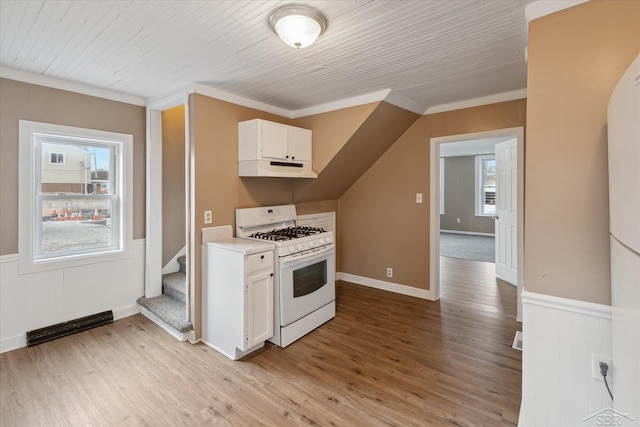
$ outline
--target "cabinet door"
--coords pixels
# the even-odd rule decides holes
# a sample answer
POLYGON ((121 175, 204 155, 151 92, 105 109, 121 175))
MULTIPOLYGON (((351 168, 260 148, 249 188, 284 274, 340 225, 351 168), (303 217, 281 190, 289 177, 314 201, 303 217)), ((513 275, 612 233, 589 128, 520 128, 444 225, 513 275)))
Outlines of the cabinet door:
POLYGON ((265 158, 272 158, 276 159, 287 160, 288 156, 288 151, 287 138, 288 140, 287 126, 281 124, 269 122, 261 122, 261 155, 265 158))
POLYGON ((274 325, 274 288, 272 271, 265 271, 260 273, 250 275, 247 279, 247 285, 245 305, 245 350, 261 343, 273 337, 274 325))
POLYGON ((311 130, 293 127, 289 127, 288 139, 289 143, 288 148, 291 159, 298 162, 303 161, 311 161, 312 155, 312 134, 311 130))

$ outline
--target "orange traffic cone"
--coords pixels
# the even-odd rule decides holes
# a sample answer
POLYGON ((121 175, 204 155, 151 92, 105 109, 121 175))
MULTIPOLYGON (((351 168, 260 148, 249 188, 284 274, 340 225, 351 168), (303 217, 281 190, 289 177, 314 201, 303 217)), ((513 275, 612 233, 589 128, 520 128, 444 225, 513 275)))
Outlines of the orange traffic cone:
POLYGON ((61 221, 62 219, 62 217, 60 213, 58 213, 57 216, 57 221, 61 221))
POLYGON ((97 209, 95 209, 94 212, 93 216, 93 220, 98 220, 100 219, 97 209))
POLYGON ((75 215, 76 214, 72 213, 70 219, 70 220, 74 221, 76 218, 75 219, 75 215))
POLYGON ((80 211, 77 216, 77 217, 78 220, 82 220, 83 219, 82 212, 83 211, 80 211))
POLYGON ((63 220, 69 220, 69 217, 66 211, 65 214, 63 218, 63 220))

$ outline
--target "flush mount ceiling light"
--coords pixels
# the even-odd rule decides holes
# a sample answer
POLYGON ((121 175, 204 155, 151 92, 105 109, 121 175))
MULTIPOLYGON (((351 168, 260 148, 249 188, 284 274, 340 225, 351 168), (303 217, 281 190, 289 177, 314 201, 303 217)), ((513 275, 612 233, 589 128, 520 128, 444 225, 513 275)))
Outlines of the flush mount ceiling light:
POLYGON ((319 12, 309 7, 297 5, 288 5, 276 9, 269 15, 269 25, 273 30, 286 44, 295 48, 303 48, 310 45, 325 31, 327 24, 326 18, 319 12))

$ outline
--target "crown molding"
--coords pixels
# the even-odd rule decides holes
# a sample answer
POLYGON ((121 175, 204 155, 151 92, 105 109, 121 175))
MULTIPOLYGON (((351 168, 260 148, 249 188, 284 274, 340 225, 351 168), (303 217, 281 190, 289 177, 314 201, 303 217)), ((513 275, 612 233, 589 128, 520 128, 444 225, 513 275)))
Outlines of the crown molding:
POLYGON ((319 114, 369 103, 383 101, 391 91, 391 89, 385 89, 344 99, 336 101, 297 110, 292 111, 292 118, 299 118, 319 114))
POLYGON ((0 67, 0 77, 21 82, 52 88, 110 100, 140 106, 145 106, 145 99, 137 96, 114 91, 80 83, 69 81, 5 67, 0 67))
POLYGON ((512 91, 506 92, 487 96, 476 98, 450 103, 433 106, 428 108, 423 115, 427 115, 450 111, 486 105, 520 99, 527 98, 527 89, 520 89, 512 91))
POLYGON ((584 3, 589 0, 539 0, 525 6, 525 16, 527 24, 534 20, 559 11, 584 3))
POLYGON ((224 101, 288 118, 293 119, 381 101, 388 103, 420 115, 425 115, 513 100, 527 97, 526 89, 519 90, 430 107, 425 110, 423 105, 401 94, 390 89, 385 89, 336 101, 296 110, 289 110, 253 100, 218 89, 202 83, 193 83, 188 87, 165 96, 145 98, 83 84, 4 67, 0 67, 0 77, 23 82, 77 93, 154 109, 163 110, 182 103, 188 94, 197 93, 224 101))
POLYGON ((292 111, 277 107, 227 92, 202 83, 195 83, 188 88, 188 93, 196 93, 245 107, 255 109, 266 112, 289 118, 295 118, 292 111))

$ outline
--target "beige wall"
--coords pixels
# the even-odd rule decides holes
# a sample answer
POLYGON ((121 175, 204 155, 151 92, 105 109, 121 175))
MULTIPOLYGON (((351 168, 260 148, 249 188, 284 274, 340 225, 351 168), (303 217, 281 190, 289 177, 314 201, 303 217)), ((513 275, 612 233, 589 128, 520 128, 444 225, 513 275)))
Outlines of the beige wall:
POLYGON ((343 117, 336 115, 329 116, 323 115, 322 120, 306 119, 312 122, 314 133, 314 145, 318 145, 319 156, 324 160, 328 155, 332 156, 316 180, 295 180, 293 184, 294 192, 294 199, 298 202, 305 202, 319 200, 327 200, 339 198, 408 128, 420 116, 416 114, 384 102, 379 102, 369 113, 365 120, 361 122, 362 110, 367 106, 341 110, 343 117), (346 141, 329 137, 324 130, 345 128, 354 130, 346 141), (354 129, 353 123, 360 125, 354 129), (319 135, 316 138, 316 128, 319 135))
POLYGON ((429 289, 429 188, 430 138, 521 126, 525 124, 526 100, 507 102, 420 117, 340 199, 339 221, 340 229, 338 240, 341 253, 341 272, 397 283, 424 289, 429 289), (418 191, 425 195, 423 204, 415 204, 415 195, 418 191), (386 276, 386 267, 394 268, 394 277, 390 280, 386 276))
POLYGON ((162 112, 162 265, 164 266, 186 245, 185 182, 185 109, 183 105, 162 112))
POLYGON ((199 334, 201 322, 200 304, 201 300, 201 230, 203 226, 203 210, 213 210, 213 226, 231 224, 235 229, 235 209, 240 208, 295 203, 299 214, 337 211, 339 207, 338 198, 358 177, 352 172, 359 169, 364 170, 375 161, 370 152, 378 152, 378 157, 419 116, 385 103, 374 103, 293 120, 197 94, 190 97, 191 131, 193 148, 195 155, 195 219, 196 241, 195 302, 196 309, 195 330, 199 334), (313 169, 320 172, 320 178, 313 180, 284 178, 238 177, 237 160, 238 122, 258 118, 313 129, 313 169), (332 162, 349 160, 347 166, 326 173, 332 162), (312 191, 304 185, 306 181, 317 181, 319 186, 312 191), (362 156, 353 157, 354 149, 363 150, 362 156))
POLYGON ((0 198, 2 205, 0 212, 0 255, 14 254, 18 252, 18 120, 27 120, 116 132, 132 134, 134 142, 133 150, 134 178, 133 235, 135 239, 145 238, 145 108, 95 97, 0 78, 0 198))
POLYGON ((604 304, 610 304, 610 279, 608 223, 607 106, 610 95, 616 83, 640 50, 640 1, 591 1, 530 22, 529 29, 528 106, 526 145, 525 232, 526 237, 525 260, 525 285, 528 291, 604 304))
POLYGON ((492 217, 480 216, 475 216, 475 156, 464 156, 462 157, 451 157, 445 158, 444 196, 445 214, 440 216, 440 230, 469 231, 467 232, 495 233, 495 221, 492 217), (456 218, 460 218, 461 222, 457 223, 456 218))

